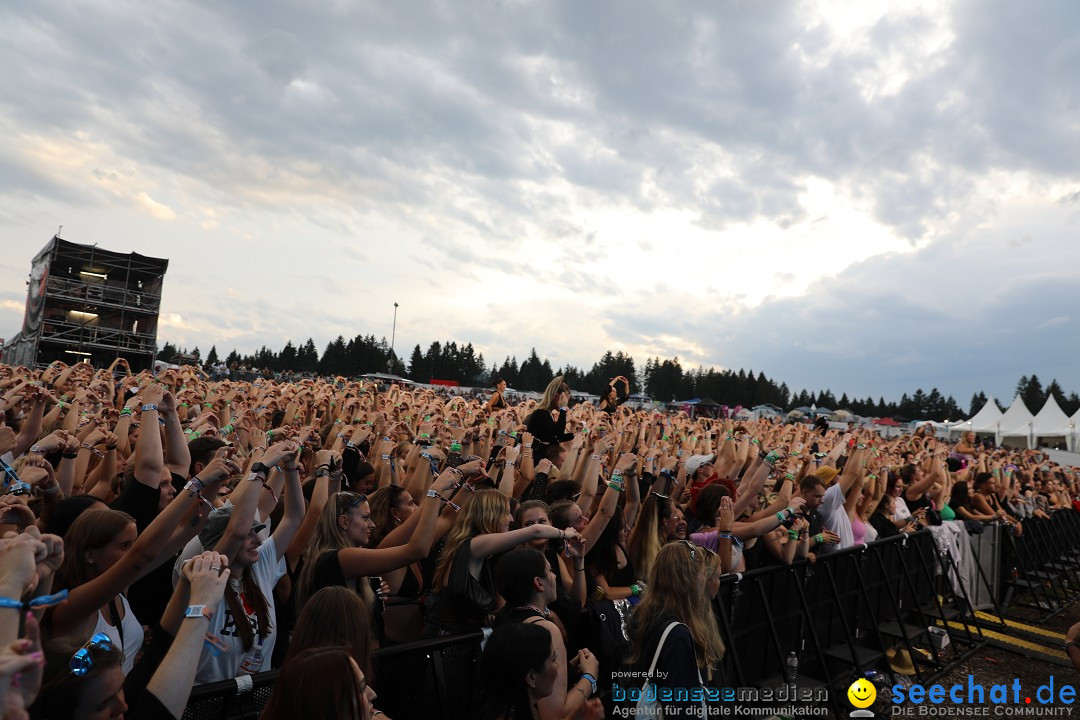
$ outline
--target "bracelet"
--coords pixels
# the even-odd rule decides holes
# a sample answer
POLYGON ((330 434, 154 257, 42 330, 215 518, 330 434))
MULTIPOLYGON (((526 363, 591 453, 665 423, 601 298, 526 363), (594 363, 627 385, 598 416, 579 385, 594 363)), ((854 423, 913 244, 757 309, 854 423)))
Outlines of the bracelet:
POLYGON ((153 411, 157 412, 159 410, 158 405, 154 404, 144 404, 140 407, 142 412, 153 411))
POLYGON ((786 532, 791 540, 797 540, 799 537, 799 531, 792 529, 790 529, 786 532))
POLYGON ((50 607, 58 605, 66 600, 68 596, 68 591, 66 589, 54 594, 41 596, 25 601, 17 599, 0 597, 0 608, 17 609, 24 612, 46 607, 50 607))
POLYGON ((733 539, 733 534, 729 531, 717 531, 717 539, 733 539))
POLYGON ((127 407, 124 408, 124 409, 120 411, 119 416, 122 417, 126 415, 127 416, 131 416, 132 414, 132 409, 127 407))
POLYGON ((575 564, 574 568, 573 568, 575 572, 585 572, 585 567, 583 563, 581 567, 579 567, 575 564))
POLYGON ((268 483, 266 479, 258 476, 256 476, 260 481, 262 485, 264 490, 268 491, 271 495, 275 502, 278 500, 278 496, 272 487, 268 483))
POLYGON ((818 534, 814 536, 814 537, 816 544, 823 544, 824 542, 824 538, 823 533, 818 533, 818 534))
POLYGON ((105 453, 96 449, 94 446, 87 443, 83 443, 81 447, 84 449, 87 449, 99 457, 104 457, 105 453))
POLYGON ((60 486, 55 482, 49 487, 44 487, 44 488, 39 485, 38 486, 39 491, 45 494, 53 495, 60 492, 60 486))
POLYGON ((184 487, 184 489, 193 490, 196 492, 201 492, 205 487, 205 483, 197 476, 192 476, 184 487))
POLYGON ((75 459, 78 457, 77 453, 63 453, 61 458, 68 459, 75 459))
POLYGON ((443 496, 438 492, 433 489, 429 489, 426 493, 426 496, 436 498, 455 511, 460 511, 460 506, 443 496))
POLYGON ((208 620, 212 620, 213 614, 209 607, 205 605, 189 605, 186 610, 183 616, 185 618, 205 618, 208 620))
POLYGON ((633 597, 639 597, 641 593, 640 587, 637 583, 633 583, 630 587, 631 593, 633 597))
POLYGON ((610 488, 618 492, 624 492, 625 489, 623 485, 612 482, 608 482, 607 485, 610 488))

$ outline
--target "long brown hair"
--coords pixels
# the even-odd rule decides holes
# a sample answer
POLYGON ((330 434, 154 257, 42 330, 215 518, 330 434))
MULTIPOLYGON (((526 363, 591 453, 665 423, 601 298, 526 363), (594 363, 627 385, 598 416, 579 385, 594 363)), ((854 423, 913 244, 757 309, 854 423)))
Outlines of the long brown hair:
POLYGON ((340 646, 346 648, 371 683, 372 679, 372 658, 373 644, 371 607, 356 593, 346 587, 330 586, 316 591, 304 606, 294 628, 285 662, 309 648, 340 646))
POLYGON ((291 720, 302 717, 311 720, 364 720, 361 699, 361 685, 352 667, 348 651, 341 647, 319 647, 308 649, 296 655, 282 667, 269 702, 259 716, 259 720, 291 720))
MULTIPOLYGON (((244 595, 248 605, 254 609, 257 622, 257 631, 260 639, 265 638, 271 631, 272 623, 268 604, 249 567, 241 580, 244 595)), ((245 651, 251 649, 255 640, 255 633, 247 619, 247 615, 243 602, 230 583, 225 589, 224 598, 228 609, 235 621, 237 633, 241 640, 245 651)))
POLYGON ((432 585, 433 590, 440 591, 447 583, 450 569, 455 555, 465 541, 476 536, 500 532, 503 521, 509 512, 508 498, 496 489, 483 489, 475 492, 462 504, 446 537, 446 541, 438 562, 432 585))
POLYGON ((85 558, 86 551, 101 549, 111 542, 130 525, 135 524, 134 518, 126 513, 110 509, 86 510, 73 522, 64 536, 64 557, 54 579, 54 591, 73 588, 88 582, 95 577, 94 568, 85 558))
POLYGON ((663 629, 659 627, 661 618, 668 615, 689 628, 695 647, 695 659, 698 667, 703 669, 716 667, 723 656, 725 650, 705 588, 708 559, 704 550, 684 540, 666 544, 657 554, 653 568, 648 577, 648 591, 633 612, 633 620, 637 630, 634 634, 629 662, 632 666, 647 660, 645 643, 663 629))

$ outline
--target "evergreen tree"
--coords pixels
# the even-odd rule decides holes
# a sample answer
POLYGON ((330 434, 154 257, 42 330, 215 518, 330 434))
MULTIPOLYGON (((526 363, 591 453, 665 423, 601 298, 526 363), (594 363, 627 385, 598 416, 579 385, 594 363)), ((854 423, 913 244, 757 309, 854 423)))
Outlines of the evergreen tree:
POLYGON ((427 384, 430 380, 430 375, 428 368, 427 360, 422 352, 419 344, 416 344, 411 355, 409 364, 408 377, 414 381, 427 384))
MULTIPOLYGON (((1045 390, 1045 396, 1044 401, 1050 397, 1053 396, 1058 405, 1061 406, 1066 398, 1065 394, 1055 377, 1048 385, 1045 390)), ((1032 412, 1038 413, 1038 409, 1032 408, 1032 412)))
POLYGON ((1037 413, 1041 408, 1046 396, 1037 375, 1033 374, 1028 381, 1027 385, 1021 392, 1021 396, 1025 404, 1031 412, 1037 413))
POLYGON ((319 363, 319 370, 321 374, 333 376, 344 375, 349 374, 346 368, 346 345, 343 336, 339 335, 335 340, 327 344, 319 363))
POLYGON ((216 345, 212 345, 211 349, 208 354, 206 360, 206 365, 216 365, 219 361, 218 354, 216 349, 216 345))

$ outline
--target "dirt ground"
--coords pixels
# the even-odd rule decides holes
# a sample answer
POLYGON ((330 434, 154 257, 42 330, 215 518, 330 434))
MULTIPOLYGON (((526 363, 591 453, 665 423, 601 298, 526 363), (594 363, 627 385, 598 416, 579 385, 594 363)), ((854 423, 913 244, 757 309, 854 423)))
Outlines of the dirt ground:
MULTIPOLYGON (((955 683, 966 684, 968 674, 974 676, 974 681, 988 687, 993 684, 1011 684, 1014 679, 1019 679, 1023 690, 1033 694, 1039 686, 1048 684, 1050 676, 1054 676, 1055 690, 1063 684, 1080 686, 1080 676, 1074 668, 1060 666, 994 647, 985 646, 964 664, 935 681, 947 687, 955 683)), ((1012 611, 1009 617, 1064 634, 1073 623, 1080 622, 1080 601, 1045 623, 1039 623, 1035 612, 1025 619, 1022 609, 1012 611)), ((1045 707, 1078 707, 1056 703, 1045 707)), ((1080 707, 1073 714, 1080 718, 1080 707)))

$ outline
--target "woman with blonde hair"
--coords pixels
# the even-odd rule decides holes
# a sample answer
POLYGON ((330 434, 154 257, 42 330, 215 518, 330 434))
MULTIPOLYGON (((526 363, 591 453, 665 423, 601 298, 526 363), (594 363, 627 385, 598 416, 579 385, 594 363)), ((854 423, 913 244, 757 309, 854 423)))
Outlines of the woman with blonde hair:
POLYGON ((675 506, 669 496, 652 491, 642 504, 640 516, 630 533, 627 544, 629 558, 640 577, 647 577, 652 569, 656 556, 664 545, 670 528, 674 524, 675 506))
POLYGON ((495 590, 491 557, 534 540, 543 539, 581 542, 580 535, 572 529, 561 530, 549 524, 537 524, 514 530, 509 530, 512 520, 509 499, 497 490, 484 489, 476 491, 466 498, 448 533, 432 579, 432 588, 426 597, 427 614, 424 633, 427 637, 467 632, 482 627, 495 607, 495 590))
POLYGON ((685 541, 677 541, 664 546, 656 556, 655 564, 648 578, 649 590, 634 610, 630 620, 631 652, 628 661, 633 669, 647 674, 656 657, 656 664, 649 682, 659 687, 689 689, 689 699, 661 703, 666 711, 677 712, 680 717, 697 717, 704 709, 704 689, 698 694, 695 689, 718 683, 719 665, 725 650, 707 592, 709 559, 704 549, 685 541))
POLYGON ((533 435, 535 443, 540 446, 533 456, 537 458, 546 458, 559 466, 561 461, 557 462, 561 453, 561 443, 573 440, 573 434, 566 432, 568 406, 571 391, 561 375, 554 378, 547 387, 539 404, 526 420, 527 432, 533 435))

